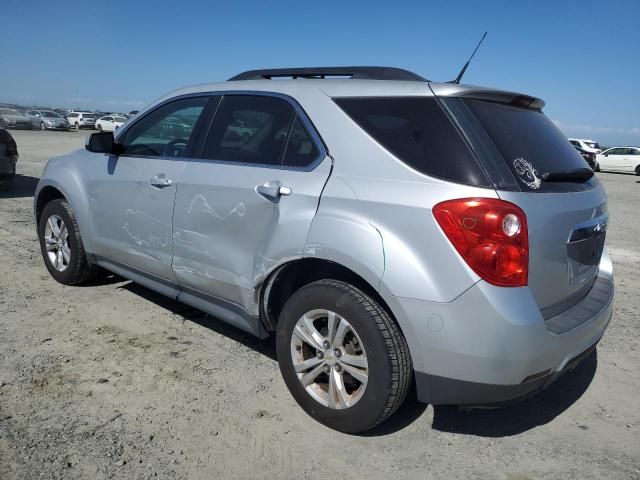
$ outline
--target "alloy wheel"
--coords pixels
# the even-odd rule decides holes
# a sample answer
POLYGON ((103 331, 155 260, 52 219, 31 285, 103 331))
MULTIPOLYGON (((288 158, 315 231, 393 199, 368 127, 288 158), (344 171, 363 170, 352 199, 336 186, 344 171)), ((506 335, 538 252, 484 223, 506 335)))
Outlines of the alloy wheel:
POLYGON ((333 409, 346 409, 356 404, 362 397, 366 389, 369 375, 368 364, 364 346, 356 331, 348 321, 333 311, 322 309, 317 309, 305 313, 297 322, 291 336, 291 357, 297 377, 309 395, 324 406, 333 409))
POLYGON ((44 233, 44 240, 48 259, 51 264, 57 271, 62 272, 67 269, 71 260, 71 250, 69 244, 69 232, 62 218, 57 215, 51 215, 46 222, 44 233))

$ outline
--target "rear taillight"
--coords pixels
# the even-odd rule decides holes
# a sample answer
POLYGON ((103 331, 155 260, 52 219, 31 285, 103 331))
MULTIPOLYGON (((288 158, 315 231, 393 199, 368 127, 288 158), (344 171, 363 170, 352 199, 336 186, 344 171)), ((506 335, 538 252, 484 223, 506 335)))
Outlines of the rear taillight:
POLYGON ((433 207, 433 214, 442 229, 455 248, 473 270, 482 278, 492 284, 500 286, 526 286, 528 277, 528 233, 525 213, 516 205, 502 200, 485 198, 466 198, 442 202, 433 207))

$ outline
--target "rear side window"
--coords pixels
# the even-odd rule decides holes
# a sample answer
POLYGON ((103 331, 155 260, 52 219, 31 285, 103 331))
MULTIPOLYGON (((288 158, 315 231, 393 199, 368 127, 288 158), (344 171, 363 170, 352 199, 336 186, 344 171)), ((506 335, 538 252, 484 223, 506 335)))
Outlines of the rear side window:
POLYGON ((531 109, 500 103, 474 99, 467 99, 463 101, 482 125, 524 191, 539 192, 560 192, 588 190, 598 183, 595 176, 586 182, 545 182, 540 179, 544 173, 578 169, 589 168, 585 160, 547 116, 539 110, 531 109))
POLYGON ((231 162, 268 166, 307 167, 317 160, 319 153, 317 146, 300 120, 291 104, 282 99, 268 96, 240 95, 226 95, 217 111, 204 147, 203 158, 231 162))
POLYGON ((392 98, 336 98, 335 102, 364 130, 379 143, 399 159, 419 172, 432 176, 475 186, 491 186, 479 164, 456 128, 434 98, 430 97, 394 97, 392 98))

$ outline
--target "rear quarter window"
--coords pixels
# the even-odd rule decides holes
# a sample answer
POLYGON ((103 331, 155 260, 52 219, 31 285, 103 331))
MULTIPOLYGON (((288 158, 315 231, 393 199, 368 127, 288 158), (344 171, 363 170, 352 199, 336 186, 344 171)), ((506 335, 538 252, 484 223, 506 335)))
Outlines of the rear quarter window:
POLYGON ((403 97, 369 98, 334 98, 335 103, 376 141, 401 161, 423 174, 473 186, 487 186, 491 185, 480 165, 462 137, 447 115, 433 97, 403 97))

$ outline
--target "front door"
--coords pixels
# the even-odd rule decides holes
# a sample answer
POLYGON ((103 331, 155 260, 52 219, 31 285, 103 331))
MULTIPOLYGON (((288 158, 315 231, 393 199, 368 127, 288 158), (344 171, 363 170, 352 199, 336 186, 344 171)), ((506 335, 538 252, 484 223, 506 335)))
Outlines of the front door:
POLYGON ((287 260, 301 257, 309 229, 317 208, 320 196, 331 170, 331 162, 315 131, 302 112, 285 99, 261 95, 225 95, 218 109, 207 138, 201 159, 192 161, 182 173, 175 206, 174 225, 174 254, 173 267, 180 286, 186 293, 207 299, 213 297, 232 302, 255 314, 255 288, 274 267, 287 260))
POLYGON ((171 268, 172 252, 172 218, 178 178, 188 162, 199 126, 197 122, 209 98, 205 97, 193 97, 172 102, 159 107, 135 122, 116 140, 122 144, 123 152, 120 156, 106 155, 101 159, 90 186, 90 229, 93 249, 99 260, 106 260, 161 280, 176 281, 171 268))

